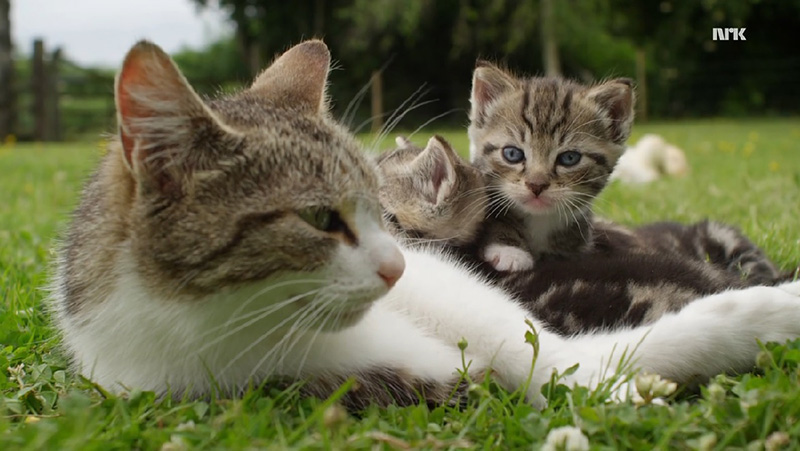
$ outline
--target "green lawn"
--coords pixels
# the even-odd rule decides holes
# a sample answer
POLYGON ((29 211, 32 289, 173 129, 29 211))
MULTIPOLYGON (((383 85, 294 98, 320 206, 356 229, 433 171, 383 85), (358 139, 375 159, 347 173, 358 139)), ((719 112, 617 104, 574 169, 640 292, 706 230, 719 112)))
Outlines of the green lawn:
MULTIPOLYGON (((550 407, 539 413, 488 382, 476 386, 473 399, 465 410, 426 407, 370 409, 357 416, 343 415, 335 400, 298 399, 297 391, 249 394, 240 400, 157 401, 151 393, 135 393, 126 399, 114 397, 67 372, 42 303, 55 237, 66 221, 83 182, 102 151, 99 143, 55 145, 23 145, 0 147, 0 391, 0 449, 228 448, 373 448, 528 447, 543 443, 550 429, 567 425, 579 426, 594 449, 653 448, 701 449, 800 447, 800 342, 774 347, 759 360, 761 371, 734 378, 721 376, 697 395, 684 393, 668 405, 605 404, 601 395, 559 386, 549 390, 550 407)), ((693 171, 686 178, 663 180, 644 187, 613 185, 597 205, 602 214, 628 224, 666 219, 692 221, 708 217, 737 224, 787 270, 798 265, 800 255, 800 119, 720 120, 638 125, 632 142, 645 132, 657 132, 686 151, 693 171)), ((439 131, 463 152, 467 149, 464 131, 439 131)), ((423 143, 428 136, 420 133, 413 140, 423 143)))

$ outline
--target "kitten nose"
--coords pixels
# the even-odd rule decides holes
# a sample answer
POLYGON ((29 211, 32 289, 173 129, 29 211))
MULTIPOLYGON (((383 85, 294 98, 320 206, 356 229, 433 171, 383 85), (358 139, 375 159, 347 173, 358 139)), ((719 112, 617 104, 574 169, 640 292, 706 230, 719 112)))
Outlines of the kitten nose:
POLYGON ((386 284, 388 288, 392 288, 403 274, 405 267, 405 262, 402 254, 396 246, 391 253, 385 256, 380 260, 377 272, 379 276, 386 284))
POLYGON ((528 188, 534 193, 534 195, 538 197, 542 192, 549 188, 550 184, 548 183, 529 183, 531 182, 527 183, 528 188))

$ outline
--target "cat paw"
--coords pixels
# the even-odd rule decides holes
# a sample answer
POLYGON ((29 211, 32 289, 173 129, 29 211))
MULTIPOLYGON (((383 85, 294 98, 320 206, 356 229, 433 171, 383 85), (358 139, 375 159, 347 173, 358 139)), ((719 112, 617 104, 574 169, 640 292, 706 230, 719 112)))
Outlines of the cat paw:
POLYGON ((530 253, 517 247, 497 244, 491 244, 486 247, 483 253, 483 259, 494 267, 495 270, 503 272, 514 272, 532 269, 534 265, 534 260, 530 253))
POLYGON ((794 281, 796 282, 785 283, 777 286, 777 288, 790 294, 800 297, 800 281, 794 281))

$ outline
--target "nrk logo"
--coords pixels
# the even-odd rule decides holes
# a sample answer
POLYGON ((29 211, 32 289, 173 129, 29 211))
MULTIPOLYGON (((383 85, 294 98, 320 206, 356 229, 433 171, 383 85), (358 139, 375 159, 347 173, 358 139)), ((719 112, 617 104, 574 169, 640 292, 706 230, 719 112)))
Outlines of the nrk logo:
POLYGON ((745 35, 744 35, 746 28, 713 28, 713 41, 724 41, 733 40, 746 41, 745 35))

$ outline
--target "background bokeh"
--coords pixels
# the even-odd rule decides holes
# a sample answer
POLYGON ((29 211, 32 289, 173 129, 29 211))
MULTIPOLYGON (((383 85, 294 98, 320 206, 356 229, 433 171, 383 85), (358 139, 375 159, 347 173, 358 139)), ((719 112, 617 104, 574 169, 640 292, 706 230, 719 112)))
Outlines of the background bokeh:
MULTIPOLYGON (((243 86, 280 51, 305 38, 322 37, 330 47, 336 61, 330 88, 335 114, 354 127, 369 130, 400 108, 408 113, 397 126, 412 129, 436 117, 435 126, 465 124, 471 73, 477 58, 492 59, 520 72, 532 74, 560 74, 586 82, 622 75, 636 79, 640 96, 639 122, 653 119, 720 116, 739 117, 790 115, 800 113, 800 55, 796 30, 800 27, 800 0, 765 1, 757 0, 640 1, 636 0, 402 0, 184 0, 196 15, 213 10, 226 27, 205 45, 174 52, 175 59, 198 90, 207 95, 243 86), (714 41, 712 28, 745 28, 745 40, 714 41)), ((15 25, 0 18, 0 91, 0 139, 10 134, 21 140, 71 139, 113 129, 114 120, 112 91, 114 67, 90 67, 70 61, 70 48, 63 49, 53 63, 53 50, 44 42, 44 66, 58 68, 49 95, 58 95, 57 102, 46 101, 44 121, 57 122, 58 131, 37 135, 31 42, 13 42, 2 35, 15 25)), ((27 0, 0 0, 0 16, 16 3, 27 0)), ((155 18, 159 8, 149 6, 155 18)))

